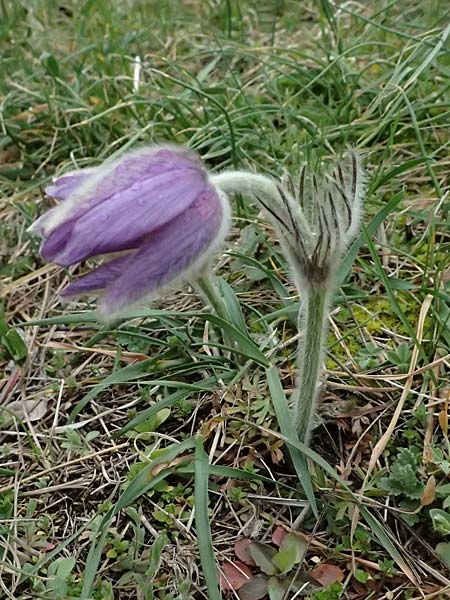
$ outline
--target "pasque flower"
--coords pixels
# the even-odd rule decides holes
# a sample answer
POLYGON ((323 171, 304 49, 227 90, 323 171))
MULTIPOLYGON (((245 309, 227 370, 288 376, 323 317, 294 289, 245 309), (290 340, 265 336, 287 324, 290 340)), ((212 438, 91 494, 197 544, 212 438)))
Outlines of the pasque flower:
POLYGON ((230 224, 230 210, 226 193, 239 193, 256 198, 271 219, 289 263, 302 300, 299 315, 299 327, 305 334, 299 345, 299 383, 293 395, 292 409, 299 439, 308 445, 314 422, 315 409, 318 399, 326 338, 328 309, 335 287, 335 278, 343 254, 358 232, 365 184, 363 171, 357 153, 350 152, 346 160, 336 163, 327 176, 319 181, 315 174, 302 167, 296 184, 289 176, 280 182, 264 175, 233 170, 210 176, 196 155, 178 146, 140 148, 100 167, 72 172, 59 177, 46 191, 48 195, 62 202, 43 216, 30 228, 43 237, 41 257, 68 267, 95 256, 112 255, 111 259, 70 284, 62 294, 67 296, 101 291, 99 311, 105 320, 117 316, 128 306, 150 301, 180 279, 201 278, 200 287, 220 317, 227 320, 227 308, 211 284, 201 277, 224 240, 230 224))
POLYGON ((208 174, 198 157, 186 149, 175 146, 142 147, 100 167, 72 172, 59 177, 46 190, 47 194, 61 202, 37 220, 30 229, 43 237, 41 256, 62 266, 70 266, 95 256, 111 255, 109 260, 72 283, 62 292, 64 296, 103 292, 99 304, 99 313, 105 318, 112 318, 128 307, 153 299, 180 279, 185 280, 202 274, 223 242, 230 225, 230 210, 227 197, 210 183, 208 174))

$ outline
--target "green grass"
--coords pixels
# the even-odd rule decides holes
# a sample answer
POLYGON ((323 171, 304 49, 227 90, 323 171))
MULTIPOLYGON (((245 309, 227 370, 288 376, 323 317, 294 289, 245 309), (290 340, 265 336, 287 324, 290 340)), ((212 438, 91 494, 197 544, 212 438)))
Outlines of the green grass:
POLYGON ((299 529, 308 536, 308 549, 296 575, 302 580, 319 562, 339 567, 345 577, 334 591, 312 587, 306 592, 310 598, 419 598, 426 594, 444 597, 449 585, 450 451, 447 414, 450 300, 448 207, 450 90, 449 7, 443 1, 366 3, 214 0, 147 2, 0 0, 2 71, 0 79, 0 375, 0 598, 193 599, 215 598, 215 568, 237 560, 233 544, 239 536, 269 543, 275 528, 299 529), (226 251, 217 259, 215 283, 226 297, 231 316, 230 325, 211 313, 189 285, 111 327, 101 326, 94 318, 95 301, 60 304, 58 292, 86 266, 63 270, 41 262, 38 242, 25 229, 51 205, 42 190, 56 173, 92 165, 137 144, 162 142, 184 143, 199 152, 214 172, 230 167, 248 168, 281 177, 285 168, 295 175, 304 160, 326 160, 352 145, 362 153, 370 179, 362 233, 350 249, 339 274, 340 288, 333 303, 321 417, 307 458, 318 512, 297 523, 309 487, 299 485, 295 474, 304 468, 305 449, 279 435, 280 381, 289 396, 295 382, 297 298, 273 231, 247 197, 235 200, 233 232, 226 251), (406 383, 414 347, 418 357, 400 418, 370 476, 366 478, 374 447, 388 428, 406 383), (143 61, 138 90, 132 85, 136 55, 143 61), (420 333, 419 314, 430 295, 432 299, 420 333))

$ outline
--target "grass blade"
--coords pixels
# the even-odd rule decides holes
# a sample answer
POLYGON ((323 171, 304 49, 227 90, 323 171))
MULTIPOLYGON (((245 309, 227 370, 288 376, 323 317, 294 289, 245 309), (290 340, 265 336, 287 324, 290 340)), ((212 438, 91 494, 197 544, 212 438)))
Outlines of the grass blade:
POLYGON ((357 255, 361 247, 367 242, 368 236, 374 235, 381 224, 396 207, 403 198, 403 192, 399 191, 385 206, 383 206, 350 247, 344 259, 340 265, 336 280, 336 288, 340 287, 344 282, 351 270, 357 255))
POLYGON ((208 488, 209 466, 208 457, 203 447, 203 440, 199 435, 195 441, 195 519, 201 564, 208 592, 208 596, 209 600, 221 600, 215 562, 210 525, 208 510, 208 488))
POLYGON ((294 419, 288 404, 276 367, 270 367, 266 372, 270 393, 280 429, 287 441, 290 454, 294 467, 307 499, 315 516, 318 517, 318 510, 311 479, 303 451, 292 442, 298 442, 297 434, 295 430, 294 419))

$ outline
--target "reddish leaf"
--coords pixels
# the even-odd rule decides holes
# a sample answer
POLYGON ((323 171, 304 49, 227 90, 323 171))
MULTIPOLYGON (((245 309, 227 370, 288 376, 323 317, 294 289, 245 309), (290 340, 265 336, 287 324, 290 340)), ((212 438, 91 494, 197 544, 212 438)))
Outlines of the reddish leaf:
POLYGON ((272 541, 275 545, 279 547, 284 539, 288 532, 284 528, 279 526, 274 531, 272 535, 272 541))
POLYGON ((236 555, 240 560, 248 565, 252 566, 256 566, 256 564, 252 558, 249 552, 248 547, 252 542, 250 539, 242 538, 236 541, 234 546, 234 550, 236 555))
POLYGON ((336 582, 341 582, 344 578, 344 574, 342 570, 338 567, 334 565, 324 563, 317 566, 311 573, 312 577, 321 584, 324 588, 329 586, 336 582))
POLYGON ((247 582, 239 591, 239 596, 240 600, 260 600, 265 597, 268 591, 268 585, 267 578, 262 575, 256 575, 252 580, 247 582))
POLYGON ((238 590, 253 577, 249 568, 241 562, 236 561, 231 563, 223 563, 219 572, 218 573, 220 587, 224 590, 238 590))
POLYGON ((48 543, 41 549, 45 552, 49 552, 55 549, 56 548, 55 544, 49 543, 48 543))

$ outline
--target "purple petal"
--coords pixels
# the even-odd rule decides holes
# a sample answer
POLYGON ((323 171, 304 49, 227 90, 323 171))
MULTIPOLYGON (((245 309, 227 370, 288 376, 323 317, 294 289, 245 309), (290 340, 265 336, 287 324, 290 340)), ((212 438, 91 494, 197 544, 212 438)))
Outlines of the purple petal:
MULTIPOLYGON (((71 195, 95 173, 96 168, 88 168, 75 172, 69 173, 55 179, 51 185, 45 188, 45 192, 48 196, 61 201, 67 200, 71 195)), ((49 210, 38 218, 27 230, 46 238, 48 234, 48 230, 55 230, 55 227, 51 228, 49 226, 55 214, 58 210, 58 207, 49 210)))
MULTIPOLYGON (((64 249, 71 234, 74 224, 74 219, 70 219, 53 231, 43 243, 40 250, 41 257, 45 260, 53 260, 53 257, 64 251, 64 249)), ((37 221, 34 226, 39 224, 37 221)))
MULTIPOLYGON (((94 168, 90 169, 86 169, 64 175, 54 180, 53 184, 49 186, 45 189, 45 193, 49 196, 56 199, 64 201, 76 191, 95 172, 94 168)), ((49 226, 53 218, 54 214, 58 211, 58 206, 48 211, 42 215, 29 227, 28 231, 38 234, 45 238, 48 234, 48 230, 53 231, 49 226)))
POLYGON ((74 186, 72 192, 66 197, 66 201, 51 211, 51 221, 54 229, 63 221, 74 216, 80 216, 90 209, 120 193, 129 190, 135 184, 165 173, 182 170, 193 170, 206 176, 202 163, 195 154, 181 147, 159 147, 145 147, 128 153, 116 160, 95 168, 82 170, 89 176, 77 187, 74 186))
POLYGON ((154 297, 160 289, 172 283, 182 275, 187 275, 193 269, 203 266, 209 259, 209 249, 216 246, 215 241, 222 241, 220 234, 224 220, 224 207, 215 190, 210 188, 203 193, 183 212, 170 222, 152 233, 137 252, 131 256, 121 275, 108 286, 100 304, 100 312, 106 316, 119 312, 126 307, 142 300, 154 297))
POLYGON ((97 181, 92 189, 86 190, 87 195, 92 195, 94 200, 101 202, 109 197, 129 188, 139 181, 147 179, 166 172, 183 169, 192 169, 198 172, 205 171, 197 155, 181 147, 144 147, 128 153, 110 165, 106 164, 104 168, 104 177, 97 181))
MULTIPOLYGON (((81 199, 80 210, 70 217, 70 210, 48 236, 43 245, 41 252, 44 257, 65 266, 70 265, 95 255, 135 248, 139 246, 144 236, 165 224, 182 212, 202 193, 211 188, 207 181, 207 174, 198 159, 189 152, 170 149, 149 152, 147 148, 142 154, 132 153, 109 170, 97 169, 97 173, 79 192, 78 196, 90 195, 95 199, 87 201, 81 199), (65 235, 65 243, 53 244, 53 237, 61 241, 65 235), (115 192, 99 202, 106 191, 115 192), (68 220, 74 224, 69 233, 66 226, 68 220), (63 234, 58 233, 61 227, 63 234)), ((56 212, 72 203, 73 197, 52 211, 52 220, 59 220, 56 212)))
POLYGON ((52 198, 64 201, 84 183, 97 171, 93 168, 91 169, 86 169, 66 174, 54 180, 52 184, 45 189, 45 193, 52 198))
POLYGON ((126 255, 110 261, 81 277, 65 288, 61 294, 63 297, 84 294, 104 289, 116 279, 123 271, 130 259, 130 255, 126 255))
POLYGON ((126 153, 123 157, 99 167, 82 170, 64 175, 56 180, 53 185, 48 187, 46 191, 51 196, 64 201, 43 215, 30 227, 29 231, 39 234, 45 238, 66 221, 75 217, 79 218, 92 208, 133 188, 134 184, 142 183, 164 173, 174 172, 174 177, 179 171, 184 169, 201 173, 206 181, 206 173, 198 157, 191 152, 181 147, 171 146, 155 147, 146 147, 126 153))
POLYGON ((94 207, 78 218, 72 218, 73 225, 62 246, 53 255, 46 247, 54 236, 60 239, 60 230, 64 230, 64 235, 68 233, 66 221, 52 232, 42 247, 42 256, 64 266, 70 265, 95 255, 139 247, 142 238, 171 220, 191 205, 197 197, 208 189, 213 189, 203 181, 203 173, 194 171, 179 171, 166 173, 135 184, 130 188, 114 195, 106 201, 94 207))

